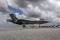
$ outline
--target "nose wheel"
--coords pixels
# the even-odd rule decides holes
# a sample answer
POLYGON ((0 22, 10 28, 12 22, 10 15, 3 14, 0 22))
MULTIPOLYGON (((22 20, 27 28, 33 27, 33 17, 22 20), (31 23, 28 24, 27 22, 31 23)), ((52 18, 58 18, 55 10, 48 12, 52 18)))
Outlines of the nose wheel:
POLYGON ((22 24, 23 28, 27 27, 23 24, 23 26, 22 24))

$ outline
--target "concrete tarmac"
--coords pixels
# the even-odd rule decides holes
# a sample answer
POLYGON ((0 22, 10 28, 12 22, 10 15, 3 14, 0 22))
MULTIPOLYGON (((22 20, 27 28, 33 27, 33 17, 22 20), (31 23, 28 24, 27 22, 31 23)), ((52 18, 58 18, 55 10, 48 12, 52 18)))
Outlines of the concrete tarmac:
POLYGON ((25 29, 12 31, 7 31, 9 30, 4 31, 0 31, 0 40, 60 40, 60 28, 41 28, 37 29, 25 29))

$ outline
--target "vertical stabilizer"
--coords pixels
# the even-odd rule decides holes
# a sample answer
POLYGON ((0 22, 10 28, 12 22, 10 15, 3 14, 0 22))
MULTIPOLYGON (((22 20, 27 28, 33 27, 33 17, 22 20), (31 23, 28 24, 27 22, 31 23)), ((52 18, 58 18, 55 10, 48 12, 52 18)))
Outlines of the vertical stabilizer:
POLYGON ((14 21, 14 22, 18 20, 15 14, 9 14, 10 18, 11 16, 12 21, 14 21))

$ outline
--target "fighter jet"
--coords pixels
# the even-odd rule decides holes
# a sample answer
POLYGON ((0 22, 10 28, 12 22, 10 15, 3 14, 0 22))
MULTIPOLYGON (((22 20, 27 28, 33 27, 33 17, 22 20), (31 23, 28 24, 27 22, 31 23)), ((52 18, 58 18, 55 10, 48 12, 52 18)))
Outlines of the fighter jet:
MULTIPOLYGON (((9 15, 11 19, 6 20, 9 22, 15 23, 13 24, 23 25, 24 28, 25 26, 25 24, 42 24, 50 22, 48 21, 41 20, 37 21, 33 21, 25 19, 18 19, 15 14, 9 14, 9 15)), ((11 6, 8 6, 9 9, 14 13, 18 12, 20 15, 23 14, 23 11, 19 9, 17 9, 11 6)), ((40 26, 39 25, 39 27, 40 27, 40 26)))

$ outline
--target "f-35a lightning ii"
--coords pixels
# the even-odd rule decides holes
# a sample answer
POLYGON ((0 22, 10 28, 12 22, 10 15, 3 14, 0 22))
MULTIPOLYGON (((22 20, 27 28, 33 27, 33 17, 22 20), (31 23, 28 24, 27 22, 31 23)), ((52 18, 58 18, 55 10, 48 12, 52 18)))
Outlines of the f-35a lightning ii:
MULTIPOLYGON (((22 19, 18 19, 14 14, 9 14, 11 18, 11 19, 6 20, 9 22, 15 23, 13 24, 23 25, 24 28, 25 26, 25 24, 42 24, 50 22, 48 21, 42 21, 44 20, 34 21, 22 19)), ((40 26, 39 25, 39 27, 40 27, 40 26)))

